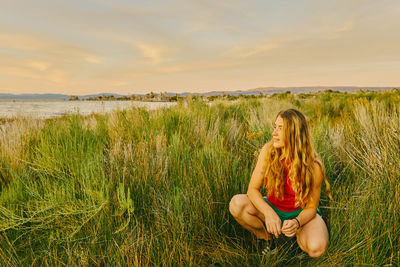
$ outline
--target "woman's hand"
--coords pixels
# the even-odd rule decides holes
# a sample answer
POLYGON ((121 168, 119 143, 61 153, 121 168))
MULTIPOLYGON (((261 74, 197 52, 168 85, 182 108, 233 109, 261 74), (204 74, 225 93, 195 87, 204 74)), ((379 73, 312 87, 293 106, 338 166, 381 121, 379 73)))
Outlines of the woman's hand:
POLYGON ((271 213, 264 214, 265 220, 265 224, 268 232, 272 234, 273 234, 277 239, 282 232, 281 229, 281 221, 278 215, 274 212, 269 212, 271 213))
POLYGON ((300 227, 295 219, 290 219, 292 220, 285 220, 283 223, 282 229, 282 233, 286 235, 284 236, 291 237, 295 235, 297 230, 300 227))

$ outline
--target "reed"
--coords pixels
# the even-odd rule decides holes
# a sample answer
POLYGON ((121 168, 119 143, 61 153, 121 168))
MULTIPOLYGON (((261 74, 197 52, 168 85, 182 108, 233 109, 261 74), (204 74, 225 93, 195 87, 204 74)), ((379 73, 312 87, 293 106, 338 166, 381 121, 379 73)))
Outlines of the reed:
POLYGON ((131 265, 202 266, 215 265, 254 266, 263 265, 280 266, 301 264, 308 265, 400 265, 400 220, 399 152, 400 146, 400 92, 393 90, 388 92, 363 92, 352 94, 330 92, 300 95, 283 94, 264 99, 240 100, 235 102, 218 101, 211 105, 195 99, 188 99, 171 108, 148 111, 142 108, 133 108, 102 115, 82 116, 78 114, 42 121, 18 117, 3 123, 0 133, 0 262, 4 265, 131 265), (280 254, 270 257, 261 256, 257 251, 254 238, 229 216, 228 204, 232 195, 245 192, 260 148, 271 136, 271 124, 278 110, 294 106, 305 112, 310 120, 314 144, 325 164, 328 179, 332 186, 333 202, 322 194, 321 203, 322 211, 329 224, 331 241, 327 254, 318 259, 298 260, 292 246, 293 242, 285 238, 279 239, 280 254))

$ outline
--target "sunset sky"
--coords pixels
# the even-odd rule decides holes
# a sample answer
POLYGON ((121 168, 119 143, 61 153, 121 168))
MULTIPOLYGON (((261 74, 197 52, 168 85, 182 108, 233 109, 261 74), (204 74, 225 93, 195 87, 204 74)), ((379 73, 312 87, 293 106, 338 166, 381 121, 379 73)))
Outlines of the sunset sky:
POLYGON ((258 87, 281 86, 400 86, 400 0, 323 0, 259 0, 234 1, 210 0, 150 0, 144 1, 112 0, 0 0, 0 93, 57 93, 81 95, 106 92, 124 94, 167 91, 172 92, 205 92, 215 90, 245 90, 258 87))

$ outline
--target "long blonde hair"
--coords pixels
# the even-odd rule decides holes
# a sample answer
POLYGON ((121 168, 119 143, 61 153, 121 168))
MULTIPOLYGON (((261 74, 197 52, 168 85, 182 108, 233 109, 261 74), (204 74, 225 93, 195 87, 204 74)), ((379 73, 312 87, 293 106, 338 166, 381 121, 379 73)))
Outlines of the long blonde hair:
POLYGON ((296 206, 304 207, 311 197, 311 193, 314 181, 313 176, 314 171, 313 166, 315 162, 321 166, 326 186, 326 192, 329 198, 332 199, 330 193, 330 186, 325 176, 325 171, 322 161, 314 150, 312 146, 310 133, 307 121, 303 113, 295 109, 288 109, 279 112, 275 118, 281 117, 283 120, 283 135, 284 149, 280 148, 275 148, 272 144, 272 140, 268 146, 266 161, 267 161, 266 178, 267 195, 274 194, 276 198, 283 199, 284 194, 285 176, 285 165, 290 165, 288 178, 291 180, 293 188, 296 194, 296 206))

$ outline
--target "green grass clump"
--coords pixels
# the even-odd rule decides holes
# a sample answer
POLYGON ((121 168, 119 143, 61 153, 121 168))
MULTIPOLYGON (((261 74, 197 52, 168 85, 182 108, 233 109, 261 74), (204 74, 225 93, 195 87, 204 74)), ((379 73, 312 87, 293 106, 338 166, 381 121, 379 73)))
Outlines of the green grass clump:
POLYGON ((140 108, 133 108, 104 115, 81 116, 77 114, 44 121, 31 121, 25 117, 7 121, 7 131, 0 133, 0 262, 4 265, 144 265, 190 266, 227 265, 241 266, 276 265, 399 265, 400 207, 400 170, 398 166, 400 145, 400 95, 397 89, 385 92, 362 92, 351 94, 332 92, 302 95, 284 94, 262 99, 242 99, 234 102, 216 101, 211 105, 195 99, 189 99, 170 108, 150 111, 140 108), (330 228, 331 242, 327 253, 319 259, 307 259, 300 261, 291 247, 294 241, 283 237, 279 242, 280 254, 270 257, 260 256, 257 250, 254 237, 240 226, 228 213, 228 204, 233 195, 245 192, 260 149, 271 137, 273 121, 278 110, 295 107, 305 112, 310 120, 314 143, 325 164, 327 177, 332 187, 333 202, 322 193, 321 208, 330 228))

